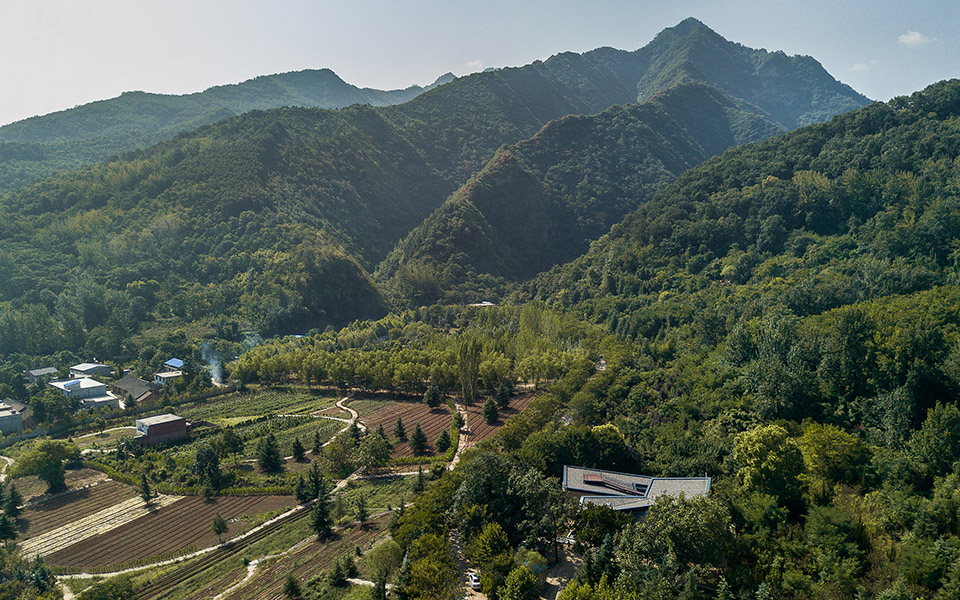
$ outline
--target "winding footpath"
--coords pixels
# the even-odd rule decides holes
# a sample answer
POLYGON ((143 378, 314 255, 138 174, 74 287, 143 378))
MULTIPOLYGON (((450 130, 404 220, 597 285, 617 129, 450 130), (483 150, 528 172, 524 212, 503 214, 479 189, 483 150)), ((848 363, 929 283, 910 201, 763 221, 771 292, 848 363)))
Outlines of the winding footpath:
POLYGON ((3 465, 0 468, 0 483, 4 482, 6 478, 7 474, 8 467, 10 467, 14 464, 14 460, 6 456, 0 455, 0 461, 3 461, 3 465))
MULTIPOLYGON (((181 556, 153 563, 107 573, 82 573, 58 576, 61 583, 65 580, 72 579, 108 578, 119 575, 132 573, 156 567, 169 565, 199 557, 226 545, 234 545, 254 535, 266 527, 299 511, 308 510, 313 502, 297 506, 239 536, 217 545, 206 548, 181 556)), ((261 563, 290 554, 315 540, 316 536, 312 536, 298 542, 282 552, 259 557, 250 561, 244 578, 216 596, 215 600, 225 597, 248 582, 255 576, 261 563)), ((346 423, 323 447, 328 445, 339 435, 345 432, 355 423, 364 431, 369 430, 361 420, 358 412, 345 404, 352 396, 348 395, 338 400, 336 406, 351 415, 349 419, 320 415, 310 415, 316 418, 323 418, 346 423)), ((456 404, 457 411, 463 416, 465 425, 460 432, 457 449, 448 467, 451 471, 459 461, 463 452, 468 446, 467 411, 462 405, 456 404)), ((340 481, 328 492, 333 495, 342 490, 351 481, 362 478, 360 469, 340 481)), ((387 474, 367 478, 418 475, 417 471, 387 474)), ((67 585, 62 585, 65 600, 71 600, 75 597, 67 585)), ((358 585, 373 586, 374 582, 352 578, 349 582, 358 585)), ((0 455, 1 459, 12 465, 13 460, 0 455)), ((6 468, 5 464, 0 474, 0 481, 6 468)))
MULTIPOLYGON (((58 576, 59 580, 74 579, 88 579, 96 577, 107 578, 119 575, 132 573, 151 568, 173 564, 201 556, 213 551, 226 544, 233 545, 252 536, 273 523, 300 511, 307 509, 309 505, 297 505, 289 510, 238 536, 223 543, 212 546, 181 556, 153 563, 107 573, 81 573, 58 576)), ((342 429, 333 437, 347 431, 355 421, 364 431, 367 427, 359 421, 359 414, 354 410, 343 403, 349 400, 351 396, 346 396, 337 401, 336 406, 350 413, 351 418, 342 429)), ((330 492, 332 494, 342 490, 350 481, 359 478, 359 472, 356 472, 337 483, 330 492)), ((0 474, 0 478, 4 477, 7 465, 13 464, 13 460, 0 454, 0 458, 7 462, 0 474)), ((69 586, 63 585, 66 600, 67 596, 69 586)), ((289 552, 304 542, 302 541, 282 554, 289 552)), ((333 438, 324 445, 325 447, 333 438)))

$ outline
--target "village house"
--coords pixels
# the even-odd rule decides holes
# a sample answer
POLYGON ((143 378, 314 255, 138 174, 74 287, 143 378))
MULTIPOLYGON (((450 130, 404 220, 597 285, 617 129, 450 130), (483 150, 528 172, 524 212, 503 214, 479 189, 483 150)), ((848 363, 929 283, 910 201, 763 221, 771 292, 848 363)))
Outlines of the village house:
POLYGON ((70 367, 69 372, 71 378, 87 377, 102 376, 107 377, 112 374, 112 369, 109 365, 98 363, 81 363, 70 367))
POLYGON ((176 370, 178 371, 170 371, 155 373, 154 376, 154 384, 161 386, 174 379, 176 379, 182 376, 182 371, 176 370))
POLYGON ((23 406, 10 400, 5 400, 0 403, 0 433, 6 435, 14 433, 18 434, 22 433, 23 423, 23 406))
POLYGON ((586 503, 606 506, 617 511, 626 511, 639 515, 644 513, 661 496, 683 496, 687 498, 708 495, 712 478, 704 477, 681 478, 677 477, 653 477, 565 465, 563 475, 563 489, 572 497, 582 504, 586 503))
POLYGON ((120 408, 120 400, 118 396, 107 390, 106 384, 87 377, 81 377, 76 379, 56 381, 51 381, 48 385, 59 390, 68 398, 79 400, 84 408, 120 408))
POLYGON ((23 373, 32 385, 42 378, 50 377, 54 377, 58 375, 58 370, 53 367, 46 367, 25 371, 23 373))
POLYGON ((142 379, 128 372, 118 381, 110 385, 110 390, 122 399, 132 398, 137 405, 159 398, 159 393, 155 384, 142 379))
POLYGON ((168 413, 136 420, 135 422, 137 433, 133 440, 143 446, 153 446, 161 443, 188 438, 191 425, 185 418, 168 413))

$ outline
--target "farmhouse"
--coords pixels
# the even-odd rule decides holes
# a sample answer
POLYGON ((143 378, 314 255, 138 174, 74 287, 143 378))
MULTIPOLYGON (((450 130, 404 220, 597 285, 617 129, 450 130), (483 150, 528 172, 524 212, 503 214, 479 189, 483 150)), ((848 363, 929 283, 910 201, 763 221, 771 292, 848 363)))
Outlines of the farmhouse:
POLYGON ((190 424, 186 419, 173 414, 168 413, 136 420, 135 423, 137 432, 134 441, 144 446, 151 446, 161 443, 187 438, 189 434, 190 424))
POLYGON ((155 389, 155 385, 128 372, 119 380, 110 386, 111 391, 122 397, 130 396, 134 398, 139 397, 145 393, 155 389))
POLYGON ((79 400, 84 408, 120 408, 119 397, 106 389, 106 384, 87 377, 81 377, 74 379, 48 382, 50 386, 56 388, 69 398, 79 400))
POLYGON ((178 378, 182 376, 182 371, 176 370, 178 371, 170 371, 155 373, 154 376, 154 384, 159 385, 163 385, 172 380, 178 378))
POLYGON ((23 422, 23 418, 21 405, 16 404, 8 400, 0 402, 0 434, 22 433, 23 422))
POLYGON ((82 377, 105 376, 111 376, 112 368, 108 365, 97 363, 81 363, 70 367, 70 377, 75 378, 82 377))
POLYGON ((586 503, 609 506, 612 510, 642 513, 662 495, 678 496, 682 494, 686 497, 705 496, 709 491, 711 481, 710 477, 678 478, 653 477, 564 465, 563 487, 571 497, 578 498, 581 504, 586 503))
POLYGON ((45 367, 36 369, 24 371, 24 374, 31 384, 36 383, 37 380, 47 377, 58 375, 58 370, 53 367, 45 367))

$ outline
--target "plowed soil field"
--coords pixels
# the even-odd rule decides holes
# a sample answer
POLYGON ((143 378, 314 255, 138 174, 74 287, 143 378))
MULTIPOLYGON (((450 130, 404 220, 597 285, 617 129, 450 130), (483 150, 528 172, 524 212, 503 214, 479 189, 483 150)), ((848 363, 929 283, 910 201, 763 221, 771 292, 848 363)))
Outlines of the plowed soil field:
POLYGON ((217 537, 212 531, 212 519, 218 511, 228 522, 228 531, 222 539, 228 539, 252 528, 254 515, 291 507, 295 502, 293 496, 251 496, 247 497, 222 497, 209 501, 201 497, 187 497, 106 533, 93 536, 46 557, 50 565, 83 569, 93 569, 129 563, 140 560, 185 553, 217 544, 217 537))
POLYGON ((481 441, 494 435, 509 419, 523 411, 537 395, 535 392, 512 397, 509 407, 499 411, 499 419, 493 423, 487 423, 481 414, 483 402, 479 402, 467 407, 467 428, 469 432, 469 441, 473 443, 481 441))
POLYGON ((133 487, 113 481, 105 481, 90 487, 66 493, 31 506, 24 511, 20 520, 20 532, 21 540, 28 539, 90 515, 135 496, 137 492, 133 487))
POLYGON ((434 446, 435 441, 443 429, 448 429, 452 423, 452 415, 448 405, 442 404, 433 410, 421 402, 408 402, 398 401, 382 407, 365 417, 361 419, 368 427, 370 431, 375 431, 381 423, 393 446, 392 458, 412 457, 413 453, 407 442, 414 429, 418 421, 428 440, 428 448, 423 456, 434 456, 438 454, 434 446), (397 440, 393 433, 398 417, 402 418, 406 433, 407 439, 397 440))

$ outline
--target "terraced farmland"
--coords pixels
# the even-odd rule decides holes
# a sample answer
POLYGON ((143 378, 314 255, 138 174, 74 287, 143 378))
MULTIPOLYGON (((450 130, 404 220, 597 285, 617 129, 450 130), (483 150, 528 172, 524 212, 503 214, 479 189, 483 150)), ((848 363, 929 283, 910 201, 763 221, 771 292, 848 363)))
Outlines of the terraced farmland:
POLYGON ((22 542, 19 547, 24 554, 30 556, 38 554, 42 556, 52 555, 69 547, 81 544, 92 537, 107 535, 111 532, 142 517, 149 515, 151 511, 177 502, 182 497, 161 495, 154 500, 152 506, 148 507, 138 496, 127 499, 89 515, 68 523, 22 542))
POLYGON ((398 417, 402 418, 408 439, 412 433, 417 422, 419 422, 428 439, 429 447, 424 456, 434 456, 438 454, 434 447, 434 443, 441 431, 450 427, 452 422, 452 413, 445 403, 434 409, 430 409, 427 405, 420 402, 404 401, 400 401, 391 403, 376 410, 361 419, 373 432, 381 424, 394 445, 392 457, 396 458, 413 457, 413 452, 406 440, 398 440, 392 435, 398 417))
POLYGON ((25 509, 21 518, 20 534, 21 540, 26 540, 88 516, 136 496, 136 492, 133 487, 110 480, 106 480, 90 487, 72 491, 33 505, 25 509))
POLYGON ((280 558, 260 571, 250 581, 227 596, 225 600, 272 600, 283 596, 282 589, 287 573, 291 572, 302 584, 326 569, 331 567, 335 559, 342 555, 351 554, 357 544, 365 551, 381 537, 388 535, 387 524, 389 520, 388 515, 381 515, 378 519, 370 522, 365 529, 354 527, 342 531, 337 539, 323 543, 311 542, 305 544, 293 553, 280 558))
POLYGON ((223 539, 235 536, 255 526, 254 515, 288 508, 296 502, 291 496, 253 496, 249 497, 225 497, 208 500, 201 497, 187 497, 103 534, 95 535, 48 556, 48 563, 56 566, 85 570, 95 570, 155 558, 182 554, 216 544, 217 536, 213 534, 211 525, 214 515, 218 512, 228 520, 229 528, 223 539))
POLYGON ((486 422, 482 415, 482 402, 467 407, 467 425, 469 432, 469 441, 473 443, 478 442, 493 436, 509 419, 523 411, 532 401, 538 393, 533 392, 519 396, 514 396, 511 400, 509 407, 499 411, 499 420, 492 424, 486 422))

